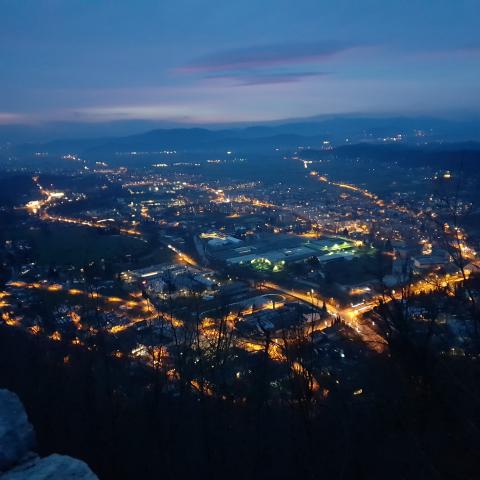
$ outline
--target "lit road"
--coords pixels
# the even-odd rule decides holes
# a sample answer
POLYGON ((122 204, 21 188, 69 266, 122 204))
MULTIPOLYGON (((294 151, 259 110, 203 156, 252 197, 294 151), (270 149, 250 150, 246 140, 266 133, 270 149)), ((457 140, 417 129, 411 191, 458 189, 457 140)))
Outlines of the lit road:
MULTIPOLYGON (((270 282, 265 282, 264 286, 274 291, 278 291, 300 300, 317 308, 321 306, 324 300, 329 314, 338 315, 343 322, 355 330, 363 340, 367 344, 377 351, 383 351, 386 345, 386 341, 365 319, 361 319, 362 315, 372 310, 378 305, 380 300, 387 303, 393 300, 402 300, 402 291, 396 291, 390 296, 383 296, 378 295, 374 296, 367 302, 357 306, 340 309, 330 303, 314 292, 306 292, 285 288, 277 284, 270 282)), ((459 274, 453 275, 436 276, 430 280, 426 279, 419 280, 411 284, 408 288, 412 294, 430 293, 439 287, 445 287, 463 281, 463 277, 459 274)), ((313 327, 313 330, 321 330, 327 326, 319 323, 318 328, 313 327)))
MULTIPOLYGON (((36 200, 28 202, 25 208, 30 212, 37 215, 42 220, 69 224, 73 224, 88 227, 99 229, 104 229, 108 227, 101 221, 92 221, 81 219, 48 214, 48 208, 57 200, 66 198, 63 192, 52 192, 43 188, 35 175, 32 179, 44 198, 43 200, 36 200)), ((120 233, 127 235, 139 236, 142 233, 132 228, 126 227, 120 227, 119 229, 120 233)))
MULTIPOLYGON (((103 223, 86 220, 75 218, 59 216, 52 215, 48 213, 45 210, 40 213, 39 217, 43 220, 48 221, 77 225, 99 229, 105 229, 109 227, 103 223)), ((120 233, 127 235, 140 236, 141 232, 137 230, 132 228, 128 228, 120 227, 119 229, 120 233)))
MULTIPOLYGON (((379 295, 373 297, 367 302, 357 306, 340 309, 330 303, 325 299, 313 292, 306 292, 285 288, 277 284, 270 282, 265 282, 264 286, 274 291, 281 292, 315 307, 318 308, 325 302, 327 309, 330 314, 337 315, 346 324, 356 331, 363 341, 374 350, 380 352, 384 350, 386 346, 386 341, 366 320, 361 318, 362 315, 372 310, 378 305, 380 300, 388 303, 394 299, 397 300, 402 300, 402 292, 398 291, 389 296, 382 297, 379 295)), ((409 288, 412 294, 428 293, 434 291, 439 285, 443 287, 463 281, 462 275, 446 275, 442 277, 438 277, 431 281, 424 279, 419 280, 411 284, 409 288)), ((306 331, 312 331, 321 330, 329 326, 323 322, 317 321, 314 325, 306 325, 306 331)))
MULTIPOLYGON (((346 324, 355 330, 361 339, 375 350, 382 351, 385 343, 383 339, 371 326, 359 321, 359 315, 374 308, 376 304, 375 302, 355 308, 351 307, 343 309, 339 309, 326 299, 322 298, 316 292, 308 292, 304 293, 303 291, 288 289, 271 282, 265 282, 264 284, 267 288, 284 293, 302 301, 317 308, 321 307, 324 301, 329 314, 336 315, 346 324)), ((328 327, 328 323, 319 320, 306 326, 306 333, 314 331, 322 330, 328 327)))
POLYGON ((198 264, 195 259, 185 253, 181 251, 176 247, 168 243, 167 247, 171 250, 177 254, 178 258, 181 262, 185 263, 191 266, 197 266, 198 264))

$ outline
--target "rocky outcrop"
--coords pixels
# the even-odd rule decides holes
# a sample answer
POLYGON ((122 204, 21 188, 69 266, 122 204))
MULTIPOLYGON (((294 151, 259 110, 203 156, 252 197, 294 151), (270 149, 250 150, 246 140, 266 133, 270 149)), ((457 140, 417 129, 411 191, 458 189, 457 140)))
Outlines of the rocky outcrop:
POLYGON ((22 464, 0 476, 0 480, 53 480, 68 479, 95 480, 97 478, 85 463, 79 460, 66 456, 53 454, 44 458, 37 457, 32 460, 22 464))
POLYGON ((24 408, 17 395, 7 390, 0 390, 0 472, 23 460, 34 447, 34 433, 32 425, 29 422, 24 408))
POLYGON ((0 480, 67 480, 71 479, 86 480, 96 480, 96 476, 85 463, 72 457, 54 454, 41 458, 33 452, 35 437, 33 427, 29 422, 24 408, 17 395, 7 390, 0 390, 0 480))

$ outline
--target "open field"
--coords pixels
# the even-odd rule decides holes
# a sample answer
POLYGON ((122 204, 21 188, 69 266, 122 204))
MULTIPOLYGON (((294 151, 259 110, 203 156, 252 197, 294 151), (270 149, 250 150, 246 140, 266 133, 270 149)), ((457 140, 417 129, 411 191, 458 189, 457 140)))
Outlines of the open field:
POLYGON ((147 251, 148 246, 142 239, 118 235, 109 235, 90 229, 77 226, 70 226, 51 224, 44 224, 41 228, 29 229, 10 229, 0 232, 0 239, 5 240, 27 240, 32 246, 32 254, 39 264, 50 265, 71 264, 77 266, 81 266, 93 261, 104 259, 111 262, 124 260, 125 255, 130 254, 134 257, 144 255, 147 251))

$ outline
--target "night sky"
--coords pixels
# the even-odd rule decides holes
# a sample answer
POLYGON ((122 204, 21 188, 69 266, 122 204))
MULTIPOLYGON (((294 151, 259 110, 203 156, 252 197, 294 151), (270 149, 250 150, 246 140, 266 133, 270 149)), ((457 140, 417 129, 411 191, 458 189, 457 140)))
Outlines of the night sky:
POLYGON ((90 0, 0 0, 0 124, 15 124, 60 121, 89 122, 109 122, 115 120, 153 120, 199 124, 264 121, 329 114, 471 115, 480 112, 480 0, 409 0, 405 1, 349 0, 156 0, 90 0))

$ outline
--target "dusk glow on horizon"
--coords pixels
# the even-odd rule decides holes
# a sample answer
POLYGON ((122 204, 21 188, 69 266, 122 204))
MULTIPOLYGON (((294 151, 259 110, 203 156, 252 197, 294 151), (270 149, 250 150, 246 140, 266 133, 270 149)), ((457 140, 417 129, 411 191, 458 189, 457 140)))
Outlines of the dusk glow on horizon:
POLYGON ((332 114, 387 114, 472 115, 480 111, 480 35, 478 29, 480 6, 478 0, 465 0, 461 2, 429 0, 403 3, 372 0, 362 2, 309 0, 294 3, 284 0, 229 2, 219 1, 197 2, 192 0, 127 2, 123 1, 90 2, 49 0, 16 2, 0 0, 0 10, 3 21, 0 36, 0 58, 2 62, 0 85, 0 125, 58 122, 110 122, 120 120, 164 121, 179 124, 214 124, 264 121, 332 114))

